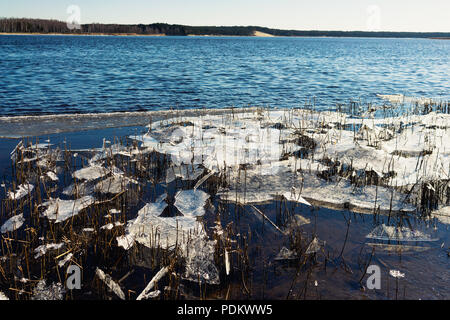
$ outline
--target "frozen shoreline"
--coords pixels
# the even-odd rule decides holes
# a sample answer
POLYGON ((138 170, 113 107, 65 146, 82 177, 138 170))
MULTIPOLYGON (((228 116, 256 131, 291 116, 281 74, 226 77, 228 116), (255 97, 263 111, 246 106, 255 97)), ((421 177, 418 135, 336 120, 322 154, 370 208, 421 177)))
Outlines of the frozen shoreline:
POLYGON ((434 113, 378 119, 352 118, 345 114, 334 112, 318 112, 299 109, 295 110, 260 110, 255 113, 243 113, 228 117, 209 115, 202 117, 180 117, 153 123, 150 132, 144 136, 131 138, 142 142, 142 147, 169 155, 176 166, 191 163, 205 166, 208 170, 219 173, 225 170, 229 178, 229 190, 222 190, 219 194, 222 199, 244 204, 270 201, 291 191, 293 187, 300 191, 301 195, 319 205, 334 208, 345 208, 367 213, 411 212, 424 205, 426 197, 444 193, 449 175, 450 161, 450 115, 434 113), (425 196, 421 188, 425 188, 430 194, 425 196), (246 175, 244 188, 241 174, 246 175), (322 175, 325 179, 318 179, 316 175, 322 175))
POLYGON ((134 126, 143 126, 147 125, 152 121, 157 121, 161 119, 178 115, 189 116, 194 116, 210 114, 212 115, 219 114, 248 112, 255 111, 257 108, 227 108, 223 109, 201 109, 167 110, 146 111, 126 112, 96 113, 76 114, 61 114, 41 115, 19 116, 0 116, 0 138, 18 138, 60 133, 93 130, 100 128, 110 128, 134 126))

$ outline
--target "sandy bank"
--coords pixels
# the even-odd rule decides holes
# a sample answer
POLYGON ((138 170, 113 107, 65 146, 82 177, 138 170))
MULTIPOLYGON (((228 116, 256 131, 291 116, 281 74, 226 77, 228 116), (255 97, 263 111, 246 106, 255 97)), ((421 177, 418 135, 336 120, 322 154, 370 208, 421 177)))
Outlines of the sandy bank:
POLYGON ((275 37, 274 35, 258 31, 254 31, 253 35, 257 37, 275 37))

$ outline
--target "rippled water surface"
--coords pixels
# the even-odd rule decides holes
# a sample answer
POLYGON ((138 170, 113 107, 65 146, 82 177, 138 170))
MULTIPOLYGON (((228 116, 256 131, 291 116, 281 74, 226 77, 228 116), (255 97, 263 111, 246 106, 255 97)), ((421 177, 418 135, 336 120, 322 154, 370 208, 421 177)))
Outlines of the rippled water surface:
POLYGON ((376 94, 403 94, 407 96, 433 97, 445 100, 450 99, 449 63, 450 41, 422 39, 304 38, 150 37, 54 36, 0 36, 0 115, 10 115, 128 111, 202 107, 209 108, 253 106, 296 107, 304 105, 306 99, 315 97, 317 105, 324 108, 347 102, 352 98, 370 102, 376 101, 376 94))

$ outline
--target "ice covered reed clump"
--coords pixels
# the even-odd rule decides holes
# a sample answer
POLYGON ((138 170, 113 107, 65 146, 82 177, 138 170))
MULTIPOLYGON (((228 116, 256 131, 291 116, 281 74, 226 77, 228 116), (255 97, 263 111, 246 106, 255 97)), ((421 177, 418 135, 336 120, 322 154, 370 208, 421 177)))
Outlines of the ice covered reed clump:
POLYGON ((47 207, 43 214, 45 216, 50 220, 52 220, 56 223, 62 222, 78 214, 82 210, 88 207, 94 203, 95 199, 91 196, 86 196, 79 199, 74 200, 70 200, 52 199, 44 203, 43 206, 47 207))
POLYGON ((450 163, 450 115, 432 112, 424 115, 409 115, 381 118, 359 118, 336 112, 317 112, 299 109, 278 111, 261 109, 257 112, 223 115, 175 118, 152 123, 146 135, 129 137, 141 142, 141 147, 168 155, 173 163, 179 166, 190 164, 203 166, 211 172, 225 175, 228 187, 220 190, 219 195, 223 200, 244 203, 258 203, 284 197, 290 201, 295 201, 295 196, 299 197, 299 202, 371 212, 413 211, 417 209, 433 210, 446 201, 450 163), (294 187, 297 194, 291 193, 294 187))
POLYGON ((186 259, 186 270, 184 278, 192 281, 196 281, 200 280, 207 283, 216 284, 220 283, 219 274, 214 262, 215 242, 208 239, 203 223, 196 218, 205 215, 204 207, 206 200, 210 197, 206 193, 200 190, 184 190, 177 193, 175 205, 184 216, 179 216, 167 217, 161 216, 167 205, 164 197, 155 203, 148 203, 141 209, 140 209, 136 218, 128 222, 125 235, 121 236, 117 238, 118 245, 129 251, 135 242, 139 243, 148 248, 160 248, 166 250, 178 250, 181 256, 186 259))

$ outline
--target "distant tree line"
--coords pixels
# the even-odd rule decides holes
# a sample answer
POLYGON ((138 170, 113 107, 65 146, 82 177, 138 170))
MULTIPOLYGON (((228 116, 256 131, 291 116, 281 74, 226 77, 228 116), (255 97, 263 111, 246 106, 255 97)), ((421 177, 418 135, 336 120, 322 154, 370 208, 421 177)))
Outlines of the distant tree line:
POLYGON ((54 20, 15 18, 2 18, 0 21, 0 32, 5 33, 78 33, 82 34, 91 33, 114 34, 137 34, 148 35, 161 34, 177 36, 194 35, 242 36, 251 36, 257 31, 277 36, 309 36, 320 37, 324 36, 339 37, 381 37, 404 38, 450 38, 450 32, 446 33, 438 32, 429 33, 409 32, 379 32, 357 31, 307 31, 274 29, 262 27, 254 26, 194 26, 174 25, 161 23, 129 25, 92 23, 81 25, 81 30, 70 30, 65 22, 54 20))
POLYGON ((0 32, 5 33, 63 33, 81 33, 79 34, 88 33, 121 34, 146 34, 150 35, 155 34, 180 35, 185 35, 185 26, 171 25, 160 23, 156 23, 148 25, 141 24, 135 25, 103 24, 96 23, 88 24, 82 24, 80 30, 75 29, 73 30, 69 29, 66 22, 54 20, 34 19, 0 18, 0 32))
POLYGON ((66 23, 61 21, 53 20, 31 19, 2 18, 0 21, 0 32, 7 33, 67 33, 70 31, 67 27, 66 23))
POLYGON ((82 30, 82 33, 94 33, 117 34, 135 34, 152 35, 156 34, 177 35, 186 35, 184 27, 180 25, 170 25, 161 23, 157 23, 148 25, 141 24, 135 25, 129 25, 107 24, 99 24, 85 24, 81 26, 82 30))

